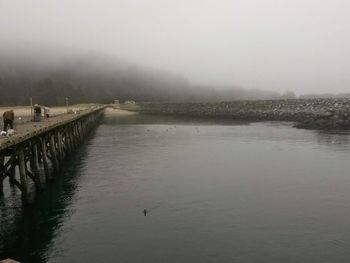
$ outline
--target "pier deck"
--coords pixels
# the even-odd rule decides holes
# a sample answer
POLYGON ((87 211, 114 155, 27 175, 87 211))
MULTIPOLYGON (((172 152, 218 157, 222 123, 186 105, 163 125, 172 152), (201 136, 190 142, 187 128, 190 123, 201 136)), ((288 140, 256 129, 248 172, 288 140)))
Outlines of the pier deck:
POLYGON ((87 109, 81 110, 75 113, 70 113, 62 114, 48 118, 49 119, 42 119, 41 122, 32 122, 30 121, 22 123, 16 124, 15 122, 15 134, 9 137, 0 136, 0 150, 3 150, 24 141, 58 127, 66 124, 82 117, 98 109, 98 107, 94 107, 87 109))
POLYGON ((37 190, 43 190, 47 181, 52 179, 51 166, 55 171, 59 170, 64 161, 65 157, 69 154, 82 143, 83 143, 87 134, 96 126, 103 115, 105 106, 96 106, 74 113, 68 114, 64 114, 37 122, 26 122, 15 125, 15 134, 7 138, 2 137, 0 140, 0 197, 3 193, 3 183, 6 178, 9 178, 10 185, 16 186, 21 190, 22 198, 26 203, 29 199, 29 180, 33 181, 37 190))

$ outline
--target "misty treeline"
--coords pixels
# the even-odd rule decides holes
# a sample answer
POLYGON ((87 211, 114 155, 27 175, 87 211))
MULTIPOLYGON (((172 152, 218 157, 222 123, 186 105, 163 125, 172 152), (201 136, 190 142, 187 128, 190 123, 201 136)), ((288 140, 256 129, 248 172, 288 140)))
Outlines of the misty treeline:
POLYGON ((216 87, 193 85, 184 77, 161 70, 140 67, 109 56, 95 53, 75 54, 56 53, 51 50, 38 50, 30 52, 8 52, 0 51, 0 105, 28 105, 31 97, 34 103, 53 105, 65 105, 65 99, 69 98, 69 103, 85 103, 92 102, 109 103, 117 99, 121 101, 129 100, 142 101, 216 101, 248 99, 288 99, 297 97, 293 92, 280 93, 258 90, 250 90, 234 87, 216 87))
POLYGON ((116 59, 112 59, 107 56, 90 53, 81 55, 57 54, 51 54, 47 52, 39 52, 14 54, 13 52, 0 54, 0 105, 28 105, 30 96, 35 103, 54 105, 64 104, 66 96, 71 103, 79 103, 94 102, 109 103, 115 99, 124 100, 165 100, 171 98, 179 100, 187 99, 190 88, 187 80, 178 76, 165 72, 138 67, 116 59))

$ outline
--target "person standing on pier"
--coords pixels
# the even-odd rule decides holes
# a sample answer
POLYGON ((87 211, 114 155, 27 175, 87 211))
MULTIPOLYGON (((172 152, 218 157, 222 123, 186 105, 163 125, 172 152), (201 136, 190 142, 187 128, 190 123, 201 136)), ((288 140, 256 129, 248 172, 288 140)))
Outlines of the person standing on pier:
POLYGON ((40 122, 41 120, 41 109, 40 105, 36 104, 34 106, 34 122, 40 122))
POLYGON ((46 106, 45 104, 44 109, 44 117, 48 119, 50 114, 50 109, 47 104, 46 106))
POLYGON ((12 110, 8 110, 3 113, 3 131, 7 132, 9 128, 10 129, 13 129, 14 115, 14 111, 12 110))

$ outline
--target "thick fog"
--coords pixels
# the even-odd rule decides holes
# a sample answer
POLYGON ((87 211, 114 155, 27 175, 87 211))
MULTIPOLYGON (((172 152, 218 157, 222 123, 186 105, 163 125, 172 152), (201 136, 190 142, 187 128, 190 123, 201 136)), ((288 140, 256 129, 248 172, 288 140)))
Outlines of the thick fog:
POLYGON ((0 49, 16 51, 16 47, 54 47, 58 50, 78 50, 82 52, 95 52, 118 58, 141 66, 160 69, 180 75, 189 80, 191 84, 199 86, 231 86, 281 92, 291 90, 298 94, 315 93, 349 93, 350 73, 350 1, 346 0, 96 0, 92 1, 80 0, 0 0, 0 49))

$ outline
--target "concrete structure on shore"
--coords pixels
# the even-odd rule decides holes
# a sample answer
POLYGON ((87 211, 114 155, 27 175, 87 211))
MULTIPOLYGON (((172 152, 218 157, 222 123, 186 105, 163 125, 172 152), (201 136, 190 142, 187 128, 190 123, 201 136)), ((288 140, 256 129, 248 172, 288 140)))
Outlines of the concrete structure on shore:
POLYGON ((201 117, 227 118, 235 120, 258 121, 291 121, 296 123, 295 126, 299 128, 320 129, 350 129, 350 99, 294 99, 290 100, 267 100, 245 101, 217 102, 175 103, 139 103, 133 107, 129 105, 121 106, 121 108, 147 114, 174 115, 178 116, 201 117))
POLYGON ((36 189, 41 190, 45 188, 45 183, 53 177, 50 171, 51 165, 56 171, 60 168, 66 156, 81 144, 88 133, 95 127, 102 116, 105 108, 104 106, 97 106, 82 111, 75 114, 66 114, 51 118, 47 121, 43 121, 38 123, 30 122, 24 123, 18 126, 16 134, 8 138, 0 138, 0 195, 3 189, 3 181, 8 177, 11 184, 18 187, 22 194, 22 199, 26 201, 30 200, 28 187, 30 178, 34 182, 36 189), (38 171, 42 168, 44 176, 38 171))

